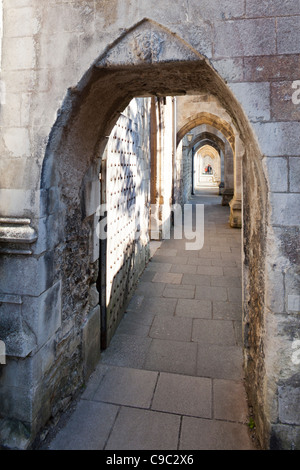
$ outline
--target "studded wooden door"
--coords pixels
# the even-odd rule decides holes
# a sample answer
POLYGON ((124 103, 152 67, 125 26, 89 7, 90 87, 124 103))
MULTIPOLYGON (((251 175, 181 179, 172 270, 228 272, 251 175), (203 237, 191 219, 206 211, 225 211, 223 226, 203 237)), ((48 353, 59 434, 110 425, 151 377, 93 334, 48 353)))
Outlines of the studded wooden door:
POLYGON ((106 190, 107 224, 106 267, 106 283, 107 335, 109 341, 119 320, 125 301, 133 287, 134 269, 132 256, 135 249, 135 243, 138 236, 138 225, 136 205, 137 187, 137 150, 138 134, 133 128, 132 121, 125 116, 121 115, 109 139, 107 150, 106 169, 106 190))

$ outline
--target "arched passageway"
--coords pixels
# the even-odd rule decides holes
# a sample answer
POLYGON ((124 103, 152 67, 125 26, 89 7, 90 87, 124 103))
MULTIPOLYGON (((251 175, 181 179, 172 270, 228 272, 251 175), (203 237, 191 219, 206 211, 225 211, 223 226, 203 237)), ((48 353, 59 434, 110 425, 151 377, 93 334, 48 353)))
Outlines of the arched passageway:
POLYGON ((210 131, 215 136, 217 131, 217 136, 224 140, 225 144, 224 165, 225 165, 224 172, 225 177, 222 204, 227 205, 229 202, 231 209, 231 213, 230 222, 232 227, 241 227, 242 223, 242 163, 245 151, 242 139, 232 117, 223 106, 219 98, 208 94, 196 98, 188 96, 179 98, 180 108, 183 116, 179 123, 177 135, 177 141, 179 152, 181 152, 180 143, 182 139, 182 135, 187 132, 194 132, 198 129, 204 132, 210 131), (191 111, 191 115, 186 111, 184 112, 185 107, 191 111), (199 108, 203 108, 203 111, 198 112, 199 108))
POLYGON ((194 157, 195 161, 194 166, 194 185, 195 189, 200 188, 204 186, 215 186, 219 188, 221 181, 221 156, 219 152, 213 147, 207 144, 200 147, 200 148, 196 153, 194 157))
MULTIPOLYGON (((94 294, 99 272, 99 247, 94 237, 99 199, 92 200, 93 191, 99 187, 99 171, 101 174, 101 158, 107 143, 107 138, 114 127, 120 114, 134 97, 147 96, 164 97, 204 92, 216 96, 233 120, 245 150, 244 165, 244 260, 244 308, 243 319, 245 335, 245 368, 249 397, 256 406, 255 411, 260 418, 260 433, 265 434, 264 358, 256 353, 264 347, 263 327, 265 238, 266 198, 266 188, 261 165, 261 155, 250 125, 236 98, 207 60, 176 35, 152 21, 144 20, 125 33, 98 58, 77 85, 69 90, 50 134, 43 166, 41 185, 42 202, 41 221, 48 228, 44 243, 52 270, 48 282, 49 288, 60 282, 60 298, 62 307, 61 348, 51 360, 53 366, 47 373, 37 378, 34 389, 39 397, 40 408, 35 413, 34 430, 38 429, 49 416, 51 408, 73 393, 91 373, 99 356, 99 310, 95 304, 94 294), (43 398, 50 404, 47 410, 42 410, 43 398), (58 371, 56 376, 52 377, 52 370, 58 371)), ((181 131, 180 139, 191 129, 200 124, 198 119, 181 131)), ((230 143, 234 145, 228 126, 224 124, 222 131, 230 143)), ((100 263, 106 257, 100 248, 100 263)))
POLYGON ((248 431, 249 415, 243 381, 241 323, 242 312, 241 297, 241 232, 228 226, 229 208, 221 206, 218 191, 206 188, 205 192, 197 192, 189 204, 193 206, 204 204, 205 225, 197 223, 198 233, 204 230, 204 244, 200 250, 189 250, 186 246, 187 240, 171 238, 163 240, 140 278, 136 291, 129 304, 109 347, 103 353, 99 364, 69 421, 45 447, 55 450, 75 448, 79 449, 132 450, 152 449, 159 450, 216 450, 255 449, 254 444, 248 431), (80 419, 81 426, 76 425, 80 419))
MULTIPOLYGON (((195 186, 194 182, 195 162, 194 163, 195 156, 201 147, 208 145, 214 148, 219 153, 221 161, 221 178, 219 184, 220 195, 222 193, 222 205, 228 205, 234 196, 234 158, 233 149, 224 135, 217 128, 204 124, 190 130, 188 134, 188 142, 177 147, 177 151, 179 163, 183 168, 183 174, 186 173, 192 172, 192 182, 188 174, 187 180, 183 179, 182 183, 184 188, 183 191, 187 196, 187 200, 194 192, 195 186), (186 165, 188 168, 187 172, 184 171, 186 165)), ((218 120, 217 115, 213 119, 218 120)))

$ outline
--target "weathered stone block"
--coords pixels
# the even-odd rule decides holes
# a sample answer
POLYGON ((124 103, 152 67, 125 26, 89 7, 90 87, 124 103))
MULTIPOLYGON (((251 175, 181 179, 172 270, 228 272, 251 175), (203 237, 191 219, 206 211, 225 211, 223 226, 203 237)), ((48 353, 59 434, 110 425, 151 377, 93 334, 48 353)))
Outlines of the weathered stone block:
MULTIPOLYGON (((277 23, 277 34, 278 54, 286 54, 299 53, 300 43, 300 16, 295 16, 296 17, 278 18, 277 23)), ((299 15, 299 9, 297 14, 299 15)))
POLYGON ((4 130, 2 136, 6 150, 13 157, 23 157, 27 156, 27 157, 31 155, 31 151, 29 134, 28 129, 19 127, 20 128, 12 127, 4 130))
POLYGON ((282 158, 278 157, 279 158, 264 158, 263 163, 265 169, 266 177, 269 185, 270 191, 275 192, 288 192, 288 162, 286 158, 282 158))
POLYGON ((13 8, 16 7, 21 7, 32 6, 32 0, 9 0, 9 6, 13 8))
POLYGON ((25 7, 21 8, 12 8, 8 9, 5 18, 5 37, 25 37, 32 36, 38 33, 40 27, 40 23, 35 15, 35 10, 31 7, 25 7))
POLYGON ((39 220, 38 239, 34 248, 34 254, 37 255, 43 253, 48 250, 53 250, 58 244, 64 240, 65 231, 64 230, 63 218, 59 212, 55 213, 57 214, 52 214, 39 220), (51 234, 51 237, 48 235, 51 234))
POLYGON ((77 38, 74 34, 67 32, 60 31, 59 33, 52 35, 42 35, 40 44, 41 50, 41 57, 40 68, 59 68, 67 65, 69 66, 73 66, 73 70, 76 70, 76 65, 78 62, 78 42, 77 38), (59 47, 60 54, 56 54, 54 51, 58 50, 59 47))
POLYGON ((48 3, 43 14, 47 17, 47 25, 53 34, 63 31, 68 32, 80 32, 85 31, 87 24, 91 23, 94 19, 94 11, 93 6, 90 2, 83 5, 79 3, 68 2, 60 3, 55 2, 52 6, 48 1, 48 3))
POLYGON ((300 296, 298 295, 288 295, 287 308, 288 312, 291 313, 300 313, 300 296))
POLYGON ((201 19, 208 20, 225 20, 242 17, 245 11, 245 2, 242 0, 223 0, 221 4, 218 0, 202 0, 200 3, 199 0, 189 0, 189 20, 197 20, 201 19))
POLYGON ((280 254, 292 265, 296 266, 300 265, 300 231, 299 227, 282 227, 278 228, 273 228, 275 234, 280 243, 280 254))
POLYGON ((243 60, 239 58, 233 59, 225 59, 213 60, 212 63, 215 68, 224 80, 229 82, 233 82, 237 81, 238 82, 243 81, 243 60))
POLYGON ((99 304, 100 299, 100 295, 96 286, 96 284, 94 284, 90 286, 89 293, 89 305, 93 310, 93 308, 98 306, 99 304))
POLYGON ((3 37, 3 49, 5 52, 3 55, 3 68, 6 70, 11 70, 30 69, 34 68, 35 64, 35 53, 36 55, 34 39, 33 37, 24 37, 20 38, 10 37, 9 38, 3 37))
POLYGON ((293 81, 287 81, 283 82, 275 82, 271 84, 271 92, 272 114, 272 120, 300 121, 300 105, 294 104, 293 101, 293 94, 296 90, 292 88, 293 81))
POLYGON ((298 80, 300 76, 300 63, 298 55, 278 55, 276 56, 246 57, 244 59, 244 79, 247 81, 253 81, 257 82, 262 81, 270 81, 271 79, 292 80, 298 80))
MULTIPOLYGON (((296 266, 290 265, 288 269, 286 269, 285 278, 286 305, 286 311, 290 311, 290 313, 298 313, 300 309, 300 275, 299 268, 296 266)), ((297 248, 295 245, 294 249, 297 250, 297 248)))
POLYGON ((91 237, 90 243, 91 263, 95 263, 99 258, 100 254, 100 243, 98 226, 99 222, 99 215, 96 213, 93 218, 92 229, 90 233, 90 239, 91 237))
POLYGON ((289 161, 289 175, 290 191, 293 192, 300 192, 300 160, 299 156, 294 158, 290 158, 289 161))
POLYGON ((33 412, 33 407, 32 394, 30 389, 23 388, 17 387, 7 387, 5 386, 0 388, 0 408, 1 416, 8 418, 13 418, 17 420, 28 422, 32 422, 33 412))
POLYGON ((61 202, 61 196, 59 188, 57 186, 53 186, 46 189, 40 189, 40 217, 45 217, 49 215, 56 214, 64 208, 61 202))
MULTIPOLYGON (((150 0, 147 2, 139 2, 139 13, 141 18, 149 17, 149 12, 151 12, 151 19, 152 19, 163 24, 179 24, 185 21, 188 15, 188 0, 180 0, 179 3, 180 7, 176 12, 175 9, 171 8, 168 2, 161 2, 158 4, 156 0, 150 0)), ((133 9, 134 14, 136 17, 136 2, 130 1, 130 5, 133 9)), ((126 9, 128 11, 128 5, 126 9)), ((118 16, 121 18, 121 15, 118 16)))
POLYGON ((61 282, 58 282, 52 287, 37 298, 33 297, 23 297, 22 314, 23 320, 29 325, 31 330, 34 332, 38 345, 44 345, 58 329, 61 325, 61 282))
POLYGON ((300 204, 300 194, 270 193, 270 200, 272 211, 270 217, 271 223, 276 225, 289 226, 298 226, 300 223, 300 214, 299 210, 300 204))
POLYGON ((26 389, 30 388, 41 376, 38 364, 34 357, 20 358, 12 357, 7 360, 6 366, 2 368, 0 380, 0 385, 8 387, 15 387, 17 388, 21 386, 26 389))
POLYGON ((189 28, 187 29, 184 24, 178 25, 177 30, 178 34, 200 53, 207 57, 211 58, 213 54, 213 31, 211 25, 206 22, 199 20, 199 24, 195 25, 191 24, 189 28))
POLYGON ((279 418, 282 423, 289 424, 300 425, 300 409, 299 405, 300 401, 300 379, 299 374, 288 380, 287 384, 279 387, 279 394, 278 398, 279 402, 279 418))
POLYGON ((31 429, 29 425, 20 421, 13 419, 0 419, 0 432, 2 444, 5 448, 11 449, 26 450, 30 442, 30 433, 31 429))
POLYGON ((95 180, 97 181, 90 181, 85 184, 85 189, 84 187, 83 195, 84 211, 83 218, 88 217, 94 214, 97 210, 100 204, 100 184, 99 180, 95 180))
POLYGON ((26 190, 31 190, 36 187, 36 182, 39 177, 40 173, 40 166, 38 162, 29 157, 30 158, 1 158, 0 164, 1 184, 1 189, 15 189, 18 191, 20 187, 26 190))
POLYGON ((0 122, 1 126, 5 125, 6 127, 10 127, 14 128, 16 126, 21 126, 21 109, 22 95, 19 93, 10 93, 6 90, 5 97, 5 103, 2 103, 1 109, 0 122))
POLYGON ((85 378, 88 378, 95 368, 100 358, 101 345, 100 344, 100 306, 97 306, 91 311, 83 328, 83 352, 84 362, 85 378))
POLYGON ((38 296, 47 289, 51 287, 53 278, 53 253, 50 252, 43 255, 38 259, 28 257, 26 258, 3 256, 0 268, 0 293, 26 295, 38 296), (7 272, 14 272, 14 277, 9 277, 7 276, 7 272))
MULTIPOLYGON (((15 71, 8 71, 2 72, 2 79, 5 83, 6 87, 6 91, 10 93, 18 93, 22 92, 27 93, 33 91, 35 87, 36 73, 34 70, 17 70, 15 71)), ((40 91, 46 91, 49 87, 49 82, 47 88, 39 88, 40 91)), ((40 73, 37 74, 40 76, 40 73)))
POLYGON ((253 124, 260 147, 263 153, 268 156, 297 155, 296 149, 300 147, 300 122, 280 122, 276 123, 253 123, 253 124))
POLYGON ((300 4, 299 0, 284 0, 286 1, 278 0, 272 0, 271 2, 268 0, 260 0, 258 3, 257 0, 247 0, 246 5, 246 16, 253 17, 284 16, 295 15, 299 15, 300 8, 300 4))
POLYGON ((284 295, 284 279, 283 274, 278 269, 274 268, 270 265, 266 269, 266 281, 265 294, 266 298, 265 300, 267 308, 273 313, 279 313, 283 312, 285 308, 284 295))
POLYGON ((215 43, 215 57, 235 57, 257 55, 266 55, 275 54, 276 50, 276 45, 275 22, 273 19, 251 19, 247 20, 241 20, 229 21, 222 23, 216 24, 215 43))
POLYGON ((230 85, 230 87, 235 96, 245 111, 250 121, 270 121, 270 83, 236 83, 230 85))
POLYGON ((272 424, 270 432, 271 437, 270 440, 270 450, 298 450, 300 447, 300 426, 292 426, 280 424, 272 424))
POLYGON ((36 345, 36 339, 28 324, 22 320, 21 309, 21 305, 11 300, 8 302, 0 303, 0 339, 5 342, 7 356, 25 357, 33 350, 36 345))
POLYGON ((31 218, 36 211, 39 205, 39 191, 32 190, 14 189, 0 189, 0 213, 2 217, 27 217, 31 218))

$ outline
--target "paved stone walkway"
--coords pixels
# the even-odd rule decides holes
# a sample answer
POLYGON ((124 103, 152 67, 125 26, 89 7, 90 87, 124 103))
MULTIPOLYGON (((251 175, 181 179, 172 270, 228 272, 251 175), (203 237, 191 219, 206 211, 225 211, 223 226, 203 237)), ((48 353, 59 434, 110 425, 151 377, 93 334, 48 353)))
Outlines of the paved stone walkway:
POLYGON ((248 430, 248 412, 243 384, 241 333, 241 232, 228 226, 229 208, 221 207, 219 198, 212 189, 205 195, 193 197, 191 203, 205 203, 205 245, 201 251, 185 251, 185 240, 164 240, 156 252, 141 278, 135 294, 109 348, 102 354, 102 358, 69 420, 49 445, 49 449, 153 450, 254 449, 248 430))

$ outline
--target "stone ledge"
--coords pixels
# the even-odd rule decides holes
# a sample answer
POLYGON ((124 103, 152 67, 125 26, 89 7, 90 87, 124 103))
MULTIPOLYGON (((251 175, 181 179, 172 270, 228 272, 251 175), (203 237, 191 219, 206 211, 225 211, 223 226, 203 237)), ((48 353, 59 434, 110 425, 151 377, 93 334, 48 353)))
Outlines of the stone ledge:
POLYGON ((8 218, 0 217, 0 253, 5 254, 18 254, 31 255, 32 251, 29 246, 34 243, 37 239, 37 234, 35 230, 30 226, 32 220, 25 218, 8 218))
POLYGON ((11 304, 15 304, 20 305, 23 303, 22 300, 21 296, 15 295, 0 294, 0 304, 4 303, 11 304))

